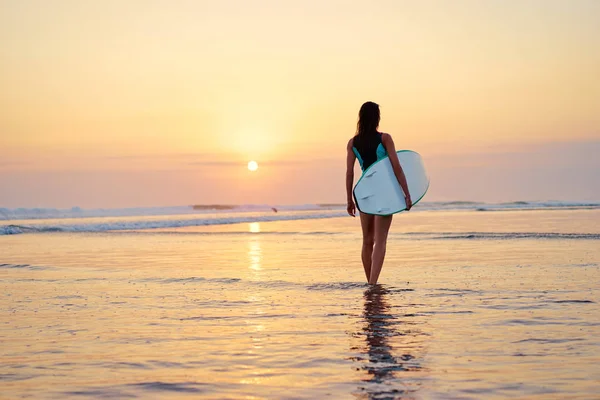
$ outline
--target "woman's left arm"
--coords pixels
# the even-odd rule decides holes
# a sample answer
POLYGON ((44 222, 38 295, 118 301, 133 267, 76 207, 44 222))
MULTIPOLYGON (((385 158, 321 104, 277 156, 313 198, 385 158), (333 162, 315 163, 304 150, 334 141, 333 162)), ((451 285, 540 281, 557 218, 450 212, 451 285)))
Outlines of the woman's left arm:
POLYGON ((412 206, 412 202, 408 188, 406 178, 397 156, 395 145, 391 136, 391 135, 383 133, 382 137, 382 141, 385 148, 387 152, 395 175, 405 195, 406 203, 407 207, 406 208, 407 212, 412 206))
POLYGON ((346 181, 347 203, 347 210, 348 214, 354 217, 356 212, 356 207, 354 203, 352 192, 352 187, 354 179, 354 166, 356 157, 352 149, 353 143, 353 139, 350 139, 347 146, 347 156, 346 181))

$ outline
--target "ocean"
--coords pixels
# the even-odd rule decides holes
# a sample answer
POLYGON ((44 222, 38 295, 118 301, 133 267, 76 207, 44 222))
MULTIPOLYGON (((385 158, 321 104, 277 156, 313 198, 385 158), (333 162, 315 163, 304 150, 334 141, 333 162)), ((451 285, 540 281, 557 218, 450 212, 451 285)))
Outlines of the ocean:
POLYGON ((106 398, 313 399, 317 398, 354 399, 596 399, 600 390, 600 203, 526 202, 491 204, 470 202, 422 203, 410 211, 394 216, 384 266, 377 286, 366 285, 360 258, 360 221, 345 214, 344 206, 332 204, 289 206, 189 206, 107 210, 0 209, 0 344, 0 398, 106 398))

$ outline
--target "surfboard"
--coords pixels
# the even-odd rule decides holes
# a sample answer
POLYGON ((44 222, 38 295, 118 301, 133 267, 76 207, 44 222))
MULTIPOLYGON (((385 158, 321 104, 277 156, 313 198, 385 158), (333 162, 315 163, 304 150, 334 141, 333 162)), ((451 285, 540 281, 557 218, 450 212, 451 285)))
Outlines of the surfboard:
MULTIPOLYGON (((380 215, 384 216, 394 214, 406 210, 405 196, 394 174, 390 159, 386 157, 374 163, 365 170, 354 188, 353 193, 356 205, 359 211, 367 214, 380 215)), ((417 204, 425 195, 429 186, 429 178, 426 172, 422 158, 418 153, 408 150, 401 150, 397 153, 400 164, 404 172, 413 204, 417 204)))

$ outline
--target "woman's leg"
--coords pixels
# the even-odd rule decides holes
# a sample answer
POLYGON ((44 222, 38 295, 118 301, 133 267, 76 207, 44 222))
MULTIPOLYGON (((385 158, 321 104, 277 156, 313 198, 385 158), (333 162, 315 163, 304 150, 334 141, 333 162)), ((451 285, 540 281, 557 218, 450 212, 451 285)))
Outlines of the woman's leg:
POLYGON ((374 243, 369 281, 370 284, 376 284, 382 268, 386 251, 386 245, 388 233, 392 222, 392 215, 388 216, 375 216, 374 221, 374 243))
POLYGON ((360 212, 360 218, 363 236, 363 241, 362 248, 361 257, 367 280, 369 281, 371 273, 371 259, 373 251, 374 239, 374 224, 375 216, 367 214, 360 212))

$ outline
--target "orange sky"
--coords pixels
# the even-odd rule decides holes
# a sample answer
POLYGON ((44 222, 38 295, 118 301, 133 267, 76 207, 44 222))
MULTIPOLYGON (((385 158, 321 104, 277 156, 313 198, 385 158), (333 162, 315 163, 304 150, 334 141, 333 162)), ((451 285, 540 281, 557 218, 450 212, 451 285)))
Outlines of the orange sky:
POLYGON ((394 135, 397 147, 416 150, 425 157, 433 181, 428 200, 600 199, 597 156, 600 137, 600 1, 372 1, 129 1, 0 0, 0 151, 0 206, 105 207, 202 203, 300 203, 344 201, 343 172, 345 143, 354 132, 358 108, 367 99, 380 103, 382 111, 381 129, 394 135), (530 176, 529 181, 514 181, 515 153, 530 176), (262 164, 256 173, 248 173, 246 163, 253 158, 262 164), (553 160, 565 154, 573 162, 557 167, 553 160))

